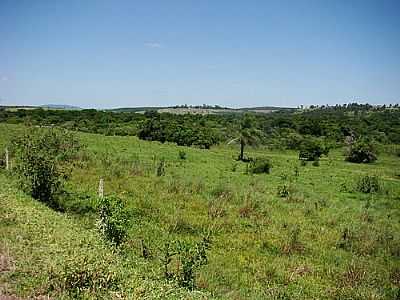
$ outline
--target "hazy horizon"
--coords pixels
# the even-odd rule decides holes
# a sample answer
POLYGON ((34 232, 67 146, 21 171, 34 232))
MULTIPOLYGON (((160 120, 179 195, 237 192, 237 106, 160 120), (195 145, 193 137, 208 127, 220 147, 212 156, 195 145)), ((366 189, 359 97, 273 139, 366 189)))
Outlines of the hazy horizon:
POLYGON ((236 108, 241 107, 271 106, 292 107, 315 104, 330 105, 354 102, 377 104, 400 103, 400 1, 252 1, 239 4, 228 1, 147 1, 142 3, 130 1, 9 1, 0 1, 0 16, 2 23, 0 30, 0 105, 37 105, 54 104, 96 108, 189 105, 209 104, 236 108))

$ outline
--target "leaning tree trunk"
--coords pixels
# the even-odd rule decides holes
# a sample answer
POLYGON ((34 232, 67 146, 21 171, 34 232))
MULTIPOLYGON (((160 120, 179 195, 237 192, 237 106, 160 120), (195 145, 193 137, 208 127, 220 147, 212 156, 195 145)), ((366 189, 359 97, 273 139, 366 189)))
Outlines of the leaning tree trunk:
POLYGON ((243 140, 241 138, 240 143, 240 151, 239 160, 243 161, 244 159, 244 148, 245 144, 243 140))

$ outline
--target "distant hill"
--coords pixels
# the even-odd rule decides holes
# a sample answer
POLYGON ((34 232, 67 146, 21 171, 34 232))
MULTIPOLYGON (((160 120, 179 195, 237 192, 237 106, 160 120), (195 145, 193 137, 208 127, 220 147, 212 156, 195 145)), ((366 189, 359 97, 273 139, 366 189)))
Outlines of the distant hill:
POLYGON ((106 111, 117 112, 142 112, 151 110, 155 110, 157 111, 161 109, 167 108, 169 107, 124 107, 122 108, 118 108, 106 109, 106 111))
POLYGON ((75 106, 69 105, 51 104, 47 104, 45 105, 38 106, 41 108, 50 109, 70 110, 81 110, 82 108, 75 106))
POLYGON ((169 107, 131 107, 110 109, 106 111, 119 112, 135 112, 142 113, 146 111, 153 110, 157 111, 160 113, 166 112, 176 114, 184 114, 188 113, 195 114, 212 114, 241 113, 248 112, 265 113, 269 113, 274 111, 283 110, 292 110, 296 108, 282 107, 274 107, 270 106, 260 107, 234 108, 223 107, 213 106, 171 106, 169 107))
MULTIPOLYGON (((265 113, 269 113, 274 111, 283 110, 292 110, 296 108, 280 107, 267 106, 259 107, 254 107, 234 108, 206 105, 208 106, 187 106, 181 105, 179 106, 169 106, 161 107, 163 106, 135 107, 128 107, 105 109, 98 109, 100 110, 119 113, 122 112, 128 112, 143 113, 152 110, 161 113, 184 114, 221 114, 242 113, 246 112, 265 113)), ((82 108, 76 106, 59 104, 44 104, 46 105, 34 106, 0 106, 0 108, 4 108, 8 110, 19 110, 23 109, 28 110, 41 108, 46 110, 82 110, 82 108)))

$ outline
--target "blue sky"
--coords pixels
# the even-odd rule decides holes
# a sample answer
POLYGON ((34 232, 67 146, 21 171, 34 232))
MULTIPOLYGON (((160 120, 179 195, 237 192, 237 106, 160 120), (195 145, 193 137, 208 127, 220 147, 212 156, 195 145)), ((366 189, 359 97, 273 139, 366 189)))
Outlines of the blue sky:
POLYGON ((346 103, 352 101, 367 102, 376 104, 400 102, 400 1, 379 0, 375 1, 332 0, 282 1, 189 1, 57 0, 42 1, 0 0, 0 103, 11 105, 68 104, 86 107, 158 106, 180 104, 216 104, 233 107, 274 105, 281 106, 346 103))

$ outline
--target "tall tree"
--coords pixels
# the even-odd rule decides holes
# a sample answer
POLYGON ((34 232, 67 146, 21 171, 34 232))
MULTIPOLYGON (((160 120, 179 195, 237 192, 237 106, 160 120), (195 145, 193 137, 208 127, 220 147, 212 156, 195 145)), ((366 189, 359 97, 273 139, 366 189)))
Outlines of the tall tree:
POLYGON ((257 145, 260 140, 262 133, 261 131, 257 129, 255 125, 255 121, 254 117, 250 114, 245 114, 240 122, 240 126, 237 137, 229 142, 228 144, 239 141, 240 145, 240 151, 239 155, 238 160, 243 161, 245 160, 244 152, 245 146, 253 146, 257 145))

